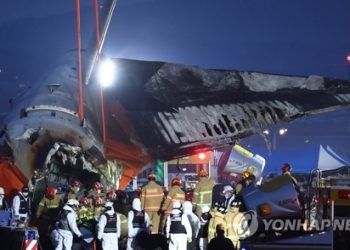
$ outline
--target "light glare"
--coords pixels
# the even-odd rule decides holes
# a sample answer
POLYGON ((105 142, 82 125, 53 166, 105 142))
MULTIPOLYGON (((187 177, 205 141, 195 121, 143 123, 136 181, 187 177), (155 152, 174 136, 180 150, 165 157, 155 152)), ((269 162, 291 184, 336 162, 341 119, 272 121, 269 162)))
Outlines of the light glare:
POLYGON ((108 59, 106 59, 100 63, 99 70, 99 80, 100 84, 104 87, 108 87, 108 86, 112 85, 113 82, 115 78, 116 69, 116 65, 115 64, 112 60, 108 59))

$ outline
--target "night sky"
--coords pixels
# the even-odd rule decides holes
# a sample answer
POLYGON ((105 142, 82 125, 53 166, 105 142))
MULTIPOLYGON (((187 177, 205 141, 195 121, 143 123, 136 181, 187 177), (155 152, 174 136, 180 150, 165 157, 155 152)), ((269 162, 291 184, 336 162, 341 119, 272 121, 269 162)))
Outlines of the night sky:
MULTIPOLYGON (((296 0, 271 0, 267 1, 257 0, 196 0, 118 0, 116 9, 103 52, 107 57, 116 57, 164 61, 201 66, 206 68, 247 70, 290 75, 308 75, 315 74, 335 78, 350 78, 350 68, 345 59, 350 52, 350 0, 320 0, 316 1, 296 0)), ((9 110, 8 98, 22 92, 43 74, 47 73, 63 53, 75 47, 75 1, 67 0, 3 0, 0 10, 0 91, 7 94, 0 101, 0 111, 3 115, 9 110)), ((349 109, 343 111, 301 120, 288 125, 288 135, 279 144, 281 148, 296 147, 311 143, 328 143, 343 149, 348 148, 350 129, 349 109)), ((93 29, 92 16, 92 1, 83 0, 82 5, 83 43, 85 48, 90 41, 93 29)), ((263 145, 263 139, 248 138, 246 144, 263 145)), ((280 124, 276 129, 287 124, 280 124)))

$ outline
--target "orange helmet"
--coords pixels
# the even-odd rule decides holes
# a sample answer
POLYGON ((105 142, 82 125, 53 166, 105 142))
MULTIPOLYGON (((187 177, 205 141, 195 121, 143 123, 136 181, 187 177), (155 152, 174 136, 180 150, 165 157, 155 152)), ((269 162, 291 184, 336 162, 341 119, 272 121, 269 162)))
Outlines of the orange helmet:
POLYGON ((96 196, 98 197, 95 197, 94 201, 94 205, 97 207, 99 207, 103 205, 103 200, 100 196, 96 196))
POLYGON ((284 163, 281 168, 282 172, 284 173, 288 171, 288 172, 291 171, 292 168, 290 164, 286 163, 284 163))
POLYGON ((152 180, 155 181, 156 179, 156 175, 152 172, 153 173, 149 173, 148 176, 148 180, 152 180))
POLYGON ((70 183, 70 186, 74 188, 75 187, 76 188, 80 188, 81 184, 81 182, 77 179, 72 179, 70 183))
POLYGON ((81 204, 86 207, 90 204, 88 203, 90 203, 88 198, 84 196, 82 198, 81 196, 80 203, 81 204))
POLYGON ((198 173, 199 177, 207 177, 208 175, 207 171, 203 169, 200 169, 199 174, 198 173))
POLYGON ((171 185, 173 186, 177 185, 175 186, 181 186, 182 182, 182 180, 178 177, 176 177, 172 180, 171 185))
POLYGON ((114 189, 112 189, 107 193, 107 197, 109 201, 115 201, 117 197, 117 195, 114 189))
POLYGON ((244 171, 242 174, 242 179, 246 179, 252 174, 248 171, 244 171))
POLYGON ((101 182, 95 182, 94 184, 94 188, 97 190, 101 190, 102 191, 103 190, 103 186, 101 182))
POLYGON ((53 198, 55 197, 57 193, 57 189, 53 186, 48 186, 46 190, 46 196, 49 198, 53 198))

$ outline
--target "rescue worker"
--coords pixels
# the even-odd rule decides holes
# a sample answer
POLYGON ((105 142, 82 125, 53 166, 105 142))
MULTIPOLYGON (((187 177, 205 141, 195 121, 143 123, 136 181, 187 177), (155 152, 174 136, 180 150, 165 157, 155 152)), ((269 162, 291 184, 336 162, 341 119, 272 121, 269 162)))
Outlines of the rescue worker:
POLYGON ((80 189, 81 185, 81 182, 77 179, 72 179, 70 183, 70 189, 67 195, 67 200, 71 199, 75 199, 78 200, 78 193, 80 189))
POLYGON ((227 236, 232 242, 234 246, 236 249, 240 249, 239 233, 238 232, 241 226, 238 222, 242 222, 244 220, 238 219, 237 215, 238 216, 242 218, 244 216, 243 213, 240 213, 241 201, 237 199, 235 199, 231 204, 230 208, 229 208, 225 217, 226 224, 227 230, 226 229, 227 236))
POLYGON ((42 215, 46 215, 44 219, 52 220, 56 220, 56 218, 59 212, 60 207, 63 206, 62 201, 58 195, 57 194, 57 189, 53 186, 48 186, 46 190, 45 196, 43 197, 38 206, 36 213, 36 218, 40 218, 42 215))
POLYGON ((200 250, 205 250, 207 249, 208 241, 208 232, 209 222, 212 217, 209 211, 210 211, 210 208, 208 206, 204 206, 202 209, 202 214, 200 218, 200 229, 198 234, 199 244, 198 243, 200 250))
POLYGON ((57 189, 53 186, 47 186, 45 196, 40 200, 36 213, 36 218, 40 220, 38 220, 38 229, 41 240, 42 247, 45 249, 51 249, 51 243, 48 236, 49 236, 52 228, 53 228, 54 224, 57 220, 60 209, 62 207, 63 203, 61 199, 57 194, 57 189))
POLYGON ((232 206, 235 201, 236 196, 234 194, 234 190, 232 186, 230 185, 225 185, 223 189, 222 193, 224 197, 224 199, 222 202, 221 206, 219 206, 218 210, 224 214, 226 214, 231 206, 232 206))
POLYGON ((84 240, 81 243, 82 246, 84 250, 92 250, 93 248, 94 238, 94 234, 96 223, 94 216, 94 210, 91 204, 89 199, 85 196, 83 196, 80 200, 80 205, 78 213, 78 226, 80 231, 83 235, 84 240))
POLYGON ((194 191, 193 196, 192 202, 195 207, 195 212, 198 217, 200 217, 202 212, 201 210, 203 206, 207 206, 211 207, 212 197, 212 191, 215 184, 215 182, 213 179, 209 178, 207 172, 203 169, 202 168, 199 172, 200 181, 198 182, 194 191))
POLYGON ((193 212, 192 202, 186 201, 183 204, 183 214, 186 215, 190 223, 192 230, 192 242, 187 243, 187 249, 190 250, 196 250, 197 246, 197 244, 196 240, 200 227, 200 223, 199 219, 193 212))
POLYGON ((72 249, 73 239, 73 234, 77 235, 77 237, 81 239, 82 238, 82 234, 78 228, 76 223, 77 217, 76 211, 79 205, 78 201, 74 199, 71 199, 67 201, 67 202, 61 211, 60 210, 57 226, 57 242, 52 243, 56 246, 55 250, 70 249, 72 249))
POLYGON ((246 180, 251 176, 251 173, 248 171, 244 171, 242 174, 241 179, 237 184, 235 188, 235 193, 236 195, 240 195, 241 191, 247 186, 246 180))
POLYGON ((12 213, 16 221, 17 226, 22 227, 26 225, 28 221, 28 216, 30 213, 30 207, 29 188, 25 185, 19 193, 13 198, 12 207, 12 213))
POLYGON ((225 225, 225 217, 224 213, 225 207, 223 207, 223 203, 219 202, 217 203, 215 203, 214 208, 211 214, 212 217, 209 222, 208 231, 208 242, 210 242, 215 236, 216 228, 218 224, 222 224, 225 225))
POLYGON ((127 197, 126 193, 122 190, 117 190, 116 193, 116 197, 115 206, 116 210, 115 211, 126 215, 131 208, 128 208, 127 201, 127 197))
POLYGON ((113 205, 111 202, 106 202, 104 206, 105 207, 105 211, 100 217, 97 226, 97 239, 101 241, 103 250, 118 250, 118 240, 120 237, 120 219, 119 215, 116 214, 114 210, 113 205))
POLYGON ((166 236, 169 240, 169 250, 183 250, 187 248, 187 242, 190 243, 192 242, 192 229, 189 221, 186 215, 183 214, 181 207, 181 202, 177 201, 173 203, 173 209, 171 213, 167 218, 166 225, 166 236))
POLYGON ((128 214, 128 233, 127 250, 135 249, 137 245, 135 238, 140 232, 145 232, 149 233, 150 227, 151 227, 151 223, 150 219, 148 215, 145 211, 141 210, 141 202, 139 198, 135 198, 132 203, 132 209, 128 214))
POLYGON ((0 187, 0 210, 4 210, 8 209, 8 205, 5 199, 5 192, 3 187, 0 187))
POLYGON ((96 198, 95 196, 94 203, 94 216, 96 221, 99 221, 99 219, 104 210, 103 206, 104 202, 102 198, 102 197, 97 196, 96 198))
POLYGON ((180 178, 179 177, 175 177, 172 181, 171 183, 171 187, 163 203, 162 207, 162 211, 164 211, 166 215, 169 215, 170 214, 172 210, 173 204, 175 201, 179 201, 182 204, 185 200, 185 194, 183 190, 182 192, 181 186, 182 182, 180 178))
POLYGON ((283 175, 285 175, 289 177, 293 183, 295 187, 298 187, 298 183, 296 179, 292 176, 291 172, 292 170, 292 166, 290 164, 286 163, 284 163, 281 168, 282 174, 283 175))
POLYGON ((225 235, 225 228, 224 224, 221 224, 221 223, 216 226, 216 237, 210 241, 210 242, 208 245, 208 250, 219 250, 217 249, 224 250, 231 250, 235 249, 233 244, 230 239, 226 238, 225 235))
POLYGON ((116 201, 117 197, 117 195, 114 189, 112 189, 108 191, 106 197, 107 197, 107 201, 109 201, 113 203, 116 201))
POLYGON ((97 182, 94 183, 92 188, 89 191, 87 196, 89 196, 87 197, 93 200, 97 197, 101 197, 104 201, 105 197, 105 194, 103 192, 103 187, 102 183, 97 181, 97 182))
POLYGON ((154 173, 149 173, 148 178, 149 182, 142 188, 141 195, 141 207, 149 216, 152 222, 152 229, 151 233, 156 235, 159 231, 160 223, 160 217, 161 205, 164 195, 162 187, 156 183, 156 177, 154 173))

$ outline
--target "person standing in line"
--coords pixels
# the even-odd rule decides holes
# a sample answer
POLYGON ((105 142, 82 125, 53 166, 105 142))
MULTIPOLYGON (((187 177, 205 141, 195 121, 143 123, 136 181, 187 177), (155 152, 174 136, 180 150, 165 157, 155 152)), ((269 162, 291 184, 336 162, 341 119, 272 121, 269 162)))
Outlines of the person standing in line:
POLYGON ((106 202, 104 206, 105 208, 105 212, 100 216, 99 221, 97 225, 97 239, 101 241, 103 250, 118 250, 118 241, 120 237, 121 226, 120 225, 120 216, 115 213, 112 202, 106 202))
POLYGON ((135 198, 132 203, 132 209, 128 214, 128 233, 127 250, 131 250, 136 248, 137 244, 135 241, 135 237, 141 232, 146 231, 144 232, 149 233, 151 225, 151 223, 150 219, 148 215, 145 211, 141 210, 141 202, 139 198, 135 198))
POLYGON ((164 195, 162 187, 158 184, 156 182, 156 177, 154 173, 149 173, 148 178, 149 182, 142 188, 140 201, 141 199, 141 207, 149 216, 152 222, 152 229, 151 233, 154 234, 158 234, 159 232, 160 222, 160 218, 161 204, 163 200, 164 195))
POLYGON ((181 207, 181 203, 177 201, 173 203, 173 209, 171 214, 167 217, 166 226, 166 236, 169 240, 169 250, 183 250, 187 249, 187 242, 190 243, 192 242, 192 229, 189 221, 186 215, 183 214, 181 207))
POLYGON ((78 209, 79 203, 78 201, 74 199, 69 199, 59 214, 59 219, 57 225, 57 233, 56 238, 57 242, 53 242, 53 246, 54 244, 56 246, 55 250, 67 250, 72 248, 73 242, 73 234, 77 235, 78 238, 82 238, 82 234, 78 228, 77 225, 76 220, 77 222, 77 217, 76 210, 78 209))
POLYGON ((30 214, 30 207, 31 207, 30 203, 29 192, 29 188, 25 185, 19 193, 13 198, 12 207, 12 212, 18 227, 23 227, 27 225, 28 221, 28 217, 30 214))

